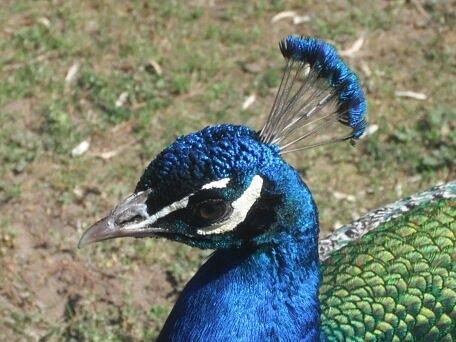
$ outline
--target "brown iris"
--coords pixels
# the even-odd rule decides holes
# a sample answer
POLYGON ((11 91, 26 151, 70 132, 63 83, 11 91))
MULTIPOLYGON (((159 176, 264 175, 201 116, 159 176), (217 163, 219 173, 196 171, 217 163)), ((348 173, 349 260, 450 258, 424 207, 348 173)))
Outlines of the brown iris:
POLYGON ((208 221, 214 221, 218 220, 222 218, 227 214, 229 207, 228 203, 221 199, 212 199, 208 200, 198 203, 195 207, 195 213, 202 219, 208 221))

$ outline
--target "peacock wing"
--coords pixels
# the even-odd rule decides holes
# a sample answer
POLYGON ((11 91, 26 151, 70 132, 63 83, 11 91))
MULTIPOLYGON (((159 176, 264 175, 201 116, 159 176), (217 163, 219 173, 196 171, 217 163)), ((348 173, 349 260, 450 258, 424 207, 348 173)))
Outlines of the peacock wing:
POLYGON ((346 243, 344 247, 332 252, 327 259, 322 262, 322 285, 320 291, 322 328, 329 341, 456 341, 456 198, 441 196, 416 206, 388 222, 381 224, 375 229, 366 233, 358 239, 346 243))

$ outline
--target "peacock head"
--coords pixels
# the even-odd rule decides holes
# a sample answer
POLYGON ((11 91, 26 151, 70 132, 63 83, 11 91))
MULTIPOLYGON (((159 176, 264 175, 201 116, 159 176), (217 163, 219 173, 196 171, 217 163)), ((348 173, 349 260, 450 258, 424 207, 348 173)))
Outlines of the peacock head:
POLYGON ((80 239, 79 246, 103 240, 120 237, 162 237, 202 248, 238 248, 246 246, 259 246, 272 243, 294 224, 306 226, 306 222, 295 222, 303 219, 315 222, 317 218, 316 209, 309 191, 296 172, 283 158, 283 154, 336 141, 359 139, 366 126, 364 116, 366 104, 356 76, 341 60, 332 46, 318 39, 289 36, 281 42, 280 48, 287 62, 283 78, 274 104, 264 127, 258 132, 245 127, 226 124, 207 127, 198 132, 180 137, 156 157, 147 167, 139 181, 133 194, 124 200, 106 217, 89 228, 80 239), (337 128, 347 130, 341 133, 337 128))
POLYGON ((283 160, 277 145, 263 143, 258 133, 244 126, 224 125, 216 125, 177 139, 174 143, 162 151, 148 166, 139 181, 133 194, 120 203, 109 216, 95 224, 81 239, 80 245, 99 240, 124 236, 143 237, 148 236, 163 237, 203 248, 231 248, 249 243, 262 243, 266 233, 275 221, 273 206, 281 206, 282 197, 279 192, 277 175, 284 175, 284 170, 292 170, 283 160))

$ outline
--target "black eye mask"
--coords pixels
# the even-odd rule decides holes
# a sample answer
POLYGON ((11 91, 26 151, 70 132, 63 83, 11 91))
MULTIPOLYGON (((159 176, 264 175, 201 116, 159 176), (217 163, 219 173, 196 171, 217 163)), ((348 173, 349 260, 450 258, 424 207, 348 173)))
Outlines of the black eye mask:
POLYGON ((225 198, 226 193, 226 189, 213 188, 215 189, 204 189, 199 191, 190 197, 186 207, 171 213, 156 221, 156 226, 167 226, 167 223, 179 220, 193 227, 198 228, 205 227, 215 223, 223 222, 225 220, 229 218, 233 210, 231 205, 232 201, 225 198))
POLYGON ((195 218, 197 218, 208 225, 219 222, 221 222, 228 218, 233 211, 233 208, 230 203, 222 199, 208 199, 197 203, 194 203, 191 207, 195 218))

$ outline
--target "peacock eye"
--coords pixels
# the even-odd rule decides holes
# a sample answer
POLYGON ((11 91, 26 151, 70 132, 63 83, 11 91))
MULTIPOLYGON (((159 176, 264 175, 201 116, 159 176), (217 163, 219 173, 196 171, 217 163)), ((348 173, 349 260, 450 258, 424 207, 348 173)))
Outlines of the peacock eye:
POLYGON ((210 200, 202 201, 195 205, 194 210, 195 214, 200 218, 206 221, 218 221, 226 217, 230 212, 231 207, 228 203, 221 199, 212 199, 210 200))

